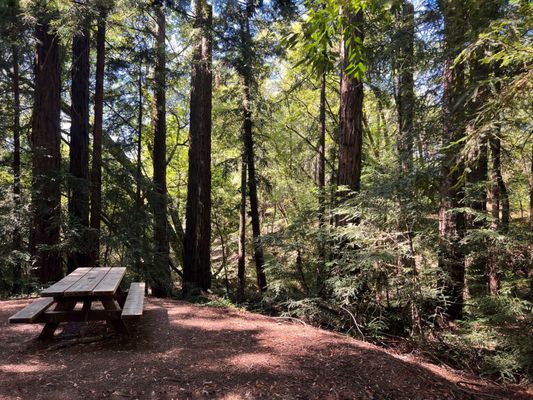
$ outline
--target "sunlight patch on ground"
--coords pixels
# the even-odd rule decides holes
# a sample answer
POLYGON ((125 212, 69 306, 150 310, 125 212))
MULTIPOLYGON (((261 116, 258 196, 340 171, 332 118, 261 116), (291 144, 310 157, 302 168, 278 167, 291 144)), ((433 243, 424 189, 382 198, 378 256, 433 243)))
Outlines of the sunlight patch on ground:
MULTIPOLYGON (((223 320, 214 320, 208 317, 203 318, 199 316, 194 319, 181 318, 177 319, 173 318, 169 318, 171 324, 182 327, 197 328, 208 331, 222 331, 227 330, 228 326, 228 322, 223 320)), ((230 330, 246 330, 255 327, 242 325, 238 327, 231 325, 232 329, 230 330)))
POLYGON ((251 353, 246 354, 240 354, 235 356, 228 359, 227 362, 237 368, 245 371, 249 371, 260 368, 274 368, 278 371, 283 370, 286 363, 284 359, 275 355, 266 355, 263 353, 257 354, 251 353))
POLYGON ((37 363, 27 363, 23 364, 10 364, 0 365, 0 371, 3 373, 35 373, 48 371, 62 369, 66 367, 65 365, 57 365, 51 366, 47 364, 37 363))

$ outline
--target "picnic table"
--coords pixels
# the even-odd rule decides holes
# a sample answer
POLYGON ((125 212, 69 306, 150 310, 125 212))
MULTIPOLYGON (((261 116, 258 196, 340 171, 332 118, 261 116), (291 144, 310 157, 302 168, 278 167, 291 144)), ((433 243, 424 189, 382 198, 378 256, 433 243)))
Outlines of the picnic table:
POLYGON ((41 292, 41 297, 9 318, 9 323, 46 323, 39 337, 40 339, 48 339, 52 337, 60 323, 75 321, 91 321, 106 320, 118 333, 128 333, 124 320, 141 316, 143 312, 144 293, 145 285, 142 281, 132 283, 127 294, 122 291, 120 285, 125 274, 127 268, 91 267, 86 268, 78 268, 62 279, 41 292), (100 302, 104 308, 92 308, 93 302, 100 302))

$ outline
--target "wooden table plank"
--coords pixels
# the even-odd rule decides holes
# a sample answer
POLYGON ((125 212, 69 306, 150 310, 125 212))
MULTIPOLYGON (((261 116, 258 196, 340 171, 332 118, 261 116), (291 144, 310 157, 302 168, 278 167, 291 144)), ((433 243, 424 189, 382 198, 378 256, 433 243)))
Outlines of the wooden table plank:
POLYGON ((98 285, 110 270, 110 268, 107 267, 103 268, 94 268, 92 269, 82 277, 74 284, 63 292, 65 297, 80 296, 88 296, 92 295, 93 291, 98 285))
POLYGON ((62 296, 65 290, 69 289, 72 286, 88 273, 92 268, 86 267, 78 268, 68 275, 48 288, 41 292, 41 296, 46 297, 62 296))
POLYGON ((126 271, 126 268, 122 267, 118 267, 114 268, 111 268, 109 272, 105 276, 95 288, 93 291, 93 296, 109 296, 115 294, 126 271))
POLYGON ((9 318, 9 323, 21 323, 19 322, 27 323, 31 323, 35 321, 44 311, 54 303, 54 298, 39 298, 9 318))
POLYGON ((135 282, 131 284, 126 300, 125 304, 122 311, 122 317, 137 317, 143 314, 144 293, 145 289, 145 282, 135 282))

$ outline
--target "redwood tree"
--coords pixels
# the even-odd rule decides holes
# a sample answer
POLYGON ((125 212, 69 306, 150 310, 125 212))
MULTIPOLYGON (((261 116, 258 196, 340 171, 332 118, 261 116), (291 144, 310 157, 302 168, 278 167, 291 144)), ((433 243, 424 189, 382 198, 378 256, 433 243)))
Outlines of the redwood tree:
POLYGON ((211 266, 210 262, 211 250, 211 123, 212 101, 212 74, 211 70, 212 48, 211 30, 212 20, 212 8, 205 0, 195 0, 194 44, 191 79, 190 114, 188 182, 186 217, 186 227, 184 239, 184 272, 183 281, 185 291, 195 288, 205 290, 211 289, 211 266))
POLYGON ((162 5, 155 3, 156 18, 155 41, 154 93, 153 114, 154 137, 153 156, 153 180, 155 188, 154 213, 154 231, 155 251, 152 275, 152 288, 155 296, 166 296, 170 294, 171 283, 170 279, 167 211, 166 160, 166 52, 165 48, 166 24, 164 9, 162 5))
POLYGON ((93 138, 91 181, 90 204, 91 208, 90 221, 90 226, 93 230, 94 234, 91 243, 90 265, 99 265, 100 241, 100 231, 102 207, 102 138, 103 112, 104 83, 105 63, 105 47, 106 25, 106 17, 107 11, 103 5, 100 5, 97 23, 96 46, 96 63, 95 86, 94 111, 93 138))
POLYGON ((30 250, 34 258, 33 267, 42 283, 59 280, 63 274, 60 254, 57 248, 60 237, 60 182, 60 150, 61 64, 59 44, 59 38, 56 31, 51 28, 51 12, 41 5, 36 12, 37 19, 35 28, 36 46, 34 93, 31 141, 32 149, 32 198, 31 202, 32 220, 30 236, 30 250))
POLYGON ((413 128, 415 104, 414 77, 414 33, 415 28, 414 13, 414 6, 409 2, 405 0, 401 4, 400 18, 398 18, 399 28, 397 67, 398 71, 398 82, 397 105, 399 127, 398 148, 398 153, 402 175, 405 175, 409 173, 412 167, 413 139, 413 128))
MULTIPOLYGON (((363 13, 361 9, 355 12, 349 8, 343 10, 346 23, 341 49, 340 118, 339 149, 339 162, 337 180, 338 186, 345 186, 348 190, 341 190, 341 198, 345 199, 350 191, 355 192, 360 191, 361 181, 363 133, 363 86, 360 75, 355 73, 354 60, 356 65, 361 57, 359 43, 363 42, 363 13)), ((340 218, 338 224, 344 224, 347 220, 340 218)))
POLYGON ((444 310, 451 319, 457 319, 462 317, 465 268, 465 259, 463 250, 460 242, 464 236, 465 226, 465 213, 455 210, 462 205, 464 197, 464 186, 460 180, 465 166, 461 159, 461 148, 456 143, 465 135, 465 118, 462 104, 459 104, 464 90, 464 67, 460 64, 454 65, 454 61, 461 49, 463 42, 464 13, 459 0, 441 0, 439 5, 444 17, 444 47, 445 54, 443 84, 443 133, 442 164, 440 190, 439 229, 440 238, 439 259, 439 267, 443 273, 441 285, 444 298, 443 305, 444 310))
MULTIPOLYGON (((70 162, 70 183, 69 212, 71 219, 75 224, 79 224, 78 233, 75 244, 75 251, 69 254, 68 263, 69 272, 80 266, 87 266, 89 262, 89 256, 87 250, 87 228, 89 224, 89 101, 89 84, 90 62, 89 58, 90 48, 89 21, 87 17, 81 16, 81 30, 74 35, 72 45, 71 101, 70 150, 69 154, 70 162)), ((87 12, 81 8, 80 12, 87 12)))

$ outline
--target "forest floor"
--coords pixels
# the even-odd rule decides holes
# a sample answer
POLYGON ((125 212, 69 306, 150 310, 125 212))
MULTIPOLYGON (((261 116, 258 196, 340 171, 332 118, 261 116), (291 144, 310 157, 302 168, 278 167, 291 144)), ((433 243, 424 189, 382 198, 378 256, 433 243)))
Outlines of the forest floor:
POLYGON ((30 300, 0 301, 0 399, 60 400, 65 399, 362 399, 424 399, 533 399, 533 388, 503 387, 476 377, 427 363, 414 356, 397 354, 370 344, 288 320, 276 319, 239 310, 201 306, 178 301, 147 298, 144 316, 134 323, 135 328, 129 338, 114 336, 91 342, 91 338, 105 334, 105 325, 99 323, 67 325, 51 343, 41 343, 36 338, 42 326, 37 324, 7 324, 8 317, 26 305, 30 300))

